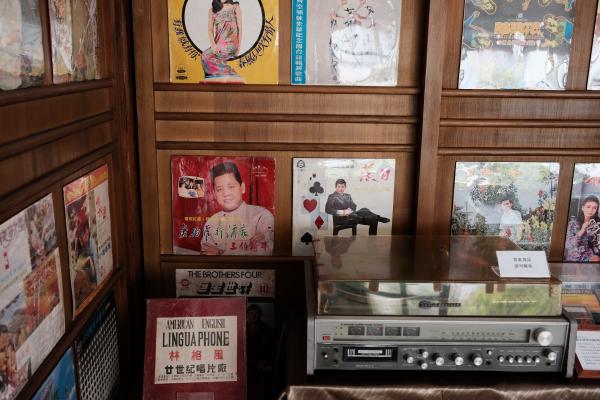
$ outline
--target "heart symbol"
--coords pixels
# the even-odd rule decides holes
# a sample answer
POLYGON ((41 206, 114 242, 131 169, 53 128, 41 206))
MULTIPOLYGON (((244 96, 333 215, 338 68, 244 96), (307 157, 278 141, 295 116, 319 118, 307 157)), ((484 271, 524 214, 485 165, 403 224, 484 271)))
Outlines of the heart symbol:
POLYGON ((305 209, 309 212, 312 212, 317 206, 317 201, 314 199, 306 199, 303 201, 303 205, 305 209))

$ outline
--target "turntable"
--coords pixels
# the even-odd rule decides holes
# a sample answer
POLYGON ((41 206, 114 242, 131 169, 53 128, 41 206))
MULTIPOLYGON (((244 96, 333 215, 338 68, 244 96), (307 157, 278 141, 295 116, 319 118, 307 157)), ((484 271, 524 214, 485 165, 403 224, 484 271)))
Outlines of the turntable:
POLYGON ((387 236, 350 237, 321 237, 315 244, 315 262, 306 264, 308 320, 308 374, 320 369, 411 369, 545 372, 572 371, 574 334, 576 330, 573 322, 561 315, 561 283, 556 279, 502 279, 496 272, 496 250, 521 250, 507 238, 467 236, 441 237, 387 236))

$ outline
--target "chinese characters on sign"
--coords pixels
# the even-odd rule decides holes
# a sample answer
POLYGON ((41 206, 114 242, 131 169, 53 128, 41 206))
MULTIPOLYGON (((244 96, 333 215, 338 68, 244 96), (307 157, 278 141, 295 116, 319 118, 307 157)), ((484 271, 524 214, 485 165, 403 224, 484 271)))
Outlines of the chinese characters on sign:
POLYGON ((262 270, 258 269, 254 270, 230 269, 176 269, 176 289, 177 297, 222 296, 274 297, 275 293, 275 270, 262 270))

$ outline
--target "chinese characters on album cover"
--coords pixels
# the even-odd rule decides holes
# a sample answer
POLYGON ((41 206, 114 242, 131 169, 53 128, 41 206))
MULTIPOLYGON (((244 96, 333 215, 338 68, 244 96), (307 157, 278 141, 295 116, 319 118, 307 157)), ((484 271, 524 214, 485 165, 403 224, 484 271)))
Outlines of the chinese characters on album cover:
POLYGON ((172 189, 173 253, 178 254, 236 255, 271 255, 273 251, 275 200, 275 162, 273 158, 265 157, 222 156, 181 156, 171 157, 172 189))
POLYGON ((246 297, 236 297, 234 298, 188 299, 152 299, 147 302, 146 342, 144 378, 144 399, 175 400, 182 393, 212 393, 215 398, 244 399, 246 395, 246 360, 245 353, 246 297))
POLYGON ((575 0, 513 0, 465 0, 460 68, 459 89, 520 89, 543 90, 565 90, 574 26, 575 0))
POLYGON ((401 0, 292 0, 292 62, 291 84, 330 85, 395 86, 397 81, 397 74, 400 28, 401 0))
POLYGON ((108 180, 109 174, 108 165, 99 168, 69 184, 63 188, 65 207, 70 272, 74 305, 74 310, 80 307, 85 301, 108 276, 113 269, 112 240, 111 227, 109 185, 108 180))
POLYGON ((383 235, 391 235, 392 224, 395 172, 395 159, 335 159, 313 158, 293 158, 293 228, 292 247, 293 255, 310 255, 314 254, 311 242, 319 236, 336 235, 342 236, 383 235))
POLYGON ((42 31, 39 4, 39 0, 3 0, 0 4, 0 90, 9 90, 41 85, 43 81, 44 69, 44 59, 42 39, 42 31))
POLYGON ((277 84, 279 73, 279 45, 278 41, 279 29, 279 0, 208 1, 204 0, 168 0, 169 28, 170 80, 174 83, 196 83, 277 84))
POLYGON ((577 163, 575 166, 569 212, 569 221, 567 227, 564 256, 564 261, 583 262, 600 262, 600 219, 598 210, 600 205, 600 163, 577 163))
POLYGON ((2 265, 0 269, 0 327, 0 352, 3 356, 4 370, 0 387, 0 398, 9 400, 15 398, 58 341, 64 332, 65 326, 60 275, 60 263, 54 215, 52 195, 49 194, 1 224, 0 225, 0 258, 2 265))
POLYGON ((547 162, 456 162, 451 230, 451 235, 496 235, 508 238, 525 250, 549 250, 555 209, 558 184, 559 164, 547 162))

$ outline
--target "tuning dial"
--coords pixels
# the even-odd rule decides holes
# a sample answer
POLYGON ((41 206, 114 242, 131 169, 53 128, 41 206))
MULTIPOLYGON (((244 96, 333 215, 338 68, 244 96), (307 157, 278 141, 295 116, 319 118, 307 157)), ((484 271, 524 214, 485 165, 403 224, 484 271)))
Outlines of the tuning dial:
POLYGON ((422 358, 427 359, 429 357, 429 353, 428 351, 423 349, 424 350, 420 350, 419 353, 422 358))
POLYGON ((548 346, 552 343, 553 339, 553 334, 549 331, 543 328, 538 328, 534 333, 534 337, 538 344, 542 346, 548 346))
POLYGON ((441 366, 444 365, 445 361, 444 357, 443 356, 438 354, 434 354, 433 358, 437 366, 441 366))
POLYGON ((454 360, 455 365, 460 366, 464 364, 464 359, 461 355, 457 354, 455 354, 452 356, 453 362, 454 360))
POLYGON ((405 362, 409 364, 413 364, 415 362, 415 358, 411 355, 407 354, 404 356, 405 362))
POLYGON ((473 364, 476 366, 481 366, 483 363, 483 358, 478 354, 474 354, 472 357, 473 364))
POLYGON ((428 365, 426 361, 422 361, 420 362, 419 363, 419 367, 424 370, 428 368, 428 365))
POLYGON ((556 361, 557 357, 557 353, 554 351, 549 350, 545 352, 545 354, 548 359, 548 360, 553 362, 556 361))

